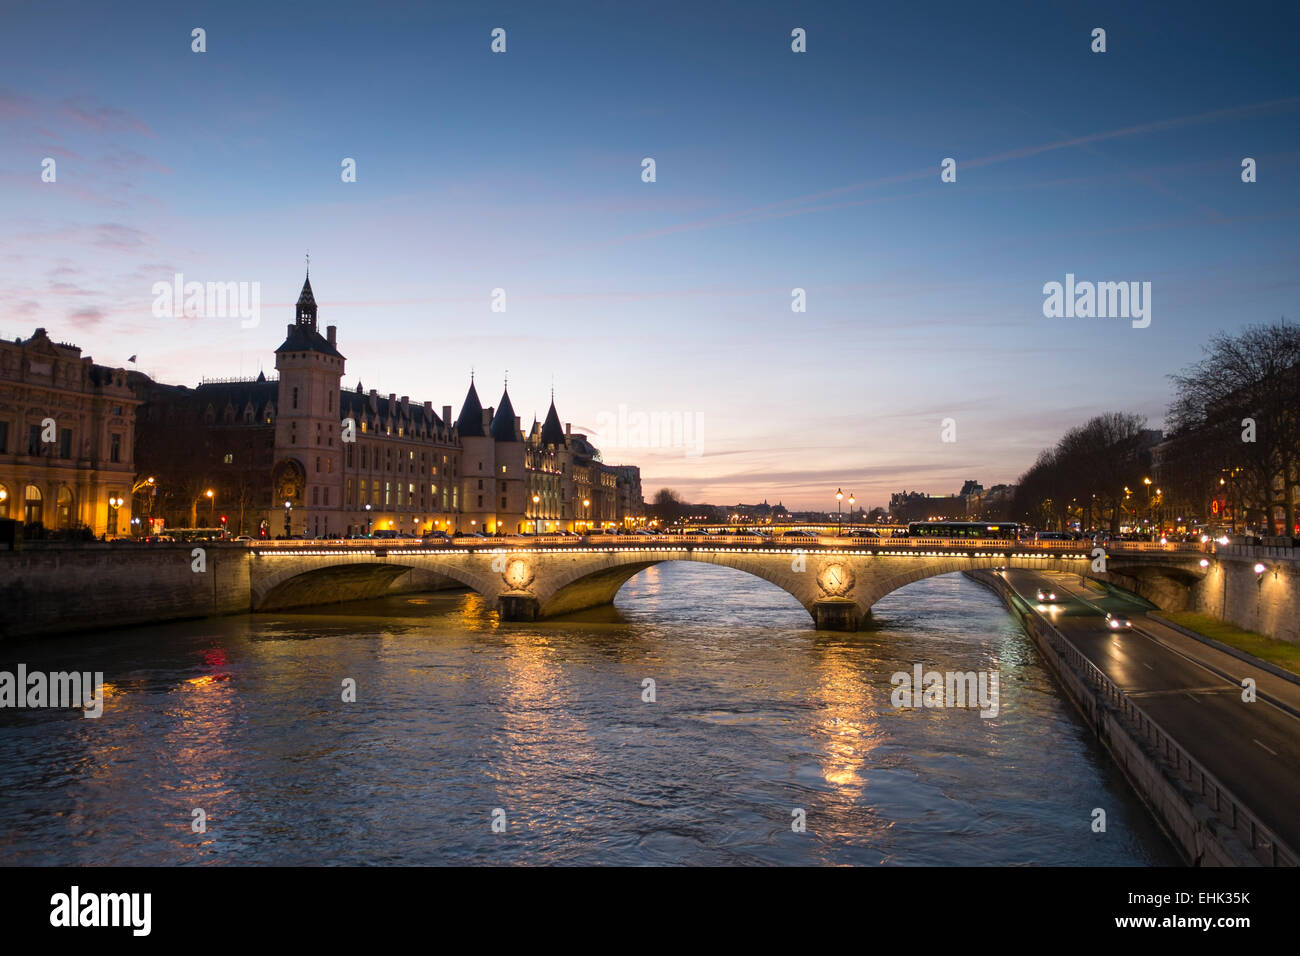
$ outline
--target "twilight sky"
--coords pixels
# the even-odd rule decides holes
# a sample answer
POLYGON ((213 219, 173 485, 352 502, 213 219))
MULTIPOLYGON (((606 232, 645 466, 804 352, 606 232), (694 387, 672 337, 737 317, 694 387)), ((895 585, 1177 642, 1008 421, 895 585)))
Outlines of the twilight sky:
POLYGON ((685 415, 700 440, 688 448, 618 447, 637 434, 605 435, 605 460, 640 463, 646 495, 667 484, 694 501, 783 500, 788 506, 833 508, 836 486, 871 507, 901 489, 954 493, 964 479, 1011 481, 1066 429, 1103 410, 1136 410, 1160 428, 1169 396, 1167 374, 1196 359, 1212 332, 1299 315, 1300 19, 1296 4, 1120 3, 881 4, 255 3, 4 3, 0 45, 0 335, 12 339, 41 326, 108 365, 127 362, 168 383, 270 372, 300 287, 308 249, 321 324, 337 324, 347 383, 459 408, 473 367, 484 403, 496 404, 504 374, 525 425, 545 411, 552 382, 561 418, 593 433, 620 411, 685 415), (1140 330, 1121 318, 1044 318, 1043 285, 1070 274, 1082 280, 1151 282, 1151 326, 1140 330), (261 283, 261 323, 245 329, 238 317, 154 317, 152 287, 180 272, 187 281, 261 283), (806 29, 808 53, 790 52, 792 28, 806 29), (1107 53, 1090 52, 1092 28, 1106 28, 1107 53), (507 30, 507 53, 490 52, 492 28, 507 30), (957 159, 957 182, 939 181, 943 158, 957 159), (1257 160, 1258 182, 1241 182, 1242 158, 1257 160), (191 53, 192 28, 206 29, 207 53, 191 53), (806 289, 807 313, 791 312, 793 288, 806 289), (340 181, 343 158, 356 159, 356 183, 340 181), (642 158, 655 158, 657 182, 642 182, 642 158), (491 312, 492 289, 505 288, 507 311, 491 312), (942 419, 956 420, 956 442, 941 442, 942 419), (57 181, 41 182, 44 158, 56 160, 57 181))

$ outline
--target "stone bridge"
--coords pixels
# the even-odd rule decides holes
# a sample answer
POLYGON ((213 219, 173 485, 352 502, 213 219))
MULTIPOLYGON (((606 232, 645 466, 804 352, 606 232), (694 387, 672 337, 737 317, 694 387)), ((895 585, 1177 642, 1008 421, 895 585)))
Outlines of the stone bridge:
MULTIPOLYGON (((1006 542, 961 542, 946 545, 907 546, 810 544, 806 547, 673 543, 547 545, 423 546, 413 543, 385 547, 369 542, 293 546, 290 542, 258 543, 251 548, 250 584, 252 610, 272 610, 377 595, 403 574, 424 575, 429 582, 449 579, 476 591, 507 620, 532 620, 610 603, 622 586, 639 571, 664 561, 695 561, 733 568, 770 581, 795 597, 820 629, 856 630, 878 600, 891 592, 923 578, 959 571, 1008 567, 1091 574, 1092 558, 1079 542, 1051 542, 1051 548, 1006 542)), ((1132 574, 1168 575, 1174 580, 1203 573, 1196 556, 1163 553, 1110 559, 1112 571, 1132 574)))

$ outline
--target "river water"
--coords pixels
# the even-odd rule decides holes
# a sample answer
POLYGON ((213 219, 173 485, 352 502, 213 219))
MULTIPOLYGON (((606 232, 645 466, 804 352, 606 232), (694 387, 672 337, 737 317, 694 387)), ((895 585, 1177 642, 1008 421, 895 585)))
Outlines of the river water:
POLYGON ((0 646, 0 669, 103 671, 107 697, 101 719, 61 710, 0 710, 0 864, 436 864, 441 863, 1126 865, 1175 864, 1178 860, 1040 664, 1031 643, 992 593, 958 574, 929 579, 893 593, 874 608, 878 629, 852 634, 817 632, 794 598, 761 579, 709 564, 671 563, 644 570, 623 588, 614 607, 536 624, 498 623, 472 594, 454 592, 390 597, 301 613, 227 617, 0 646), (890 675, 919 663, 939 671, 998 671, 999 716, 984 720, 975 709, 899 709, 892 706, 890 675), (1093 808, 1106 810, 1106 832, 1092 832, 1093 808), (342 701, 344 679, 355 680, 356 702, 342 701), (646 678, 654 680, 654 702, 643 701, 646 678), (193 832, 201 809, 207 832, 193 832))

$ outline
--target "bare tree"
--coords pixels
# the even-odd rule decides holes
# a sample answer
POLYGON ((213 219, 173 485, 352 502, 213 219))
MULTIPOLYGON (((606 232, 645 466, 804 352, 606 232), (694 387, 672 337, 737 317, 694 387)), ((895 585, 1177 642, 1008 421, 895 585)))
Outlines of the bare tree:
POLYGON ((1300 484, 1300 327, 1284 319, 1276 323, 1250 327, 1235 335, 1220 332, 1204 349, 1205 357, 1172 377, 1176 395, 1167 415, 1170 427, 1178 434, 1193 437, 1206 459, 1216 465, 1229 496, 1242 508, 1272 528, 1279 510, 1288 533, 1296 527, 1295 485, 1300 484))

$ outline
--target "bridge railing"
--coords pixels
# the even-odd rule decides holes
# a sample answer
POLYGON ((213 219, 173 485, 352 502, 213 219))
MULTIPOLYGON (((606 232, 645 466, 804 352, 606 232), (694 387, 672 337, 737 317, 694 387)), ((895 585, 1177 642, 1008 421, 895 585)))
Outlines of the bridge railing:
POLYGON ((1198 792, 1222 823, 1226 825, 1242 840, 1261 863, 1272 866, 1300 866, 1300 856, 1283 842, 1226 787, 1156 722, 1117 684, 1102 671, 1070 641, 1051 628, 1045 628, 1043 634, 1083 679, 1120 714, 1124 721, 1166 761, 1182 784, 1198 792))
MULTIPOLYGON (((434 538, 313 539, 261 540, 246 543, 256 550, 315 550, 319 549, 369 551, 375 549, 472 549, 554 547, 653 547, 732 548, 790 550, 805 548, 830 549, 866 549, 880 553, 927 553, 935 551, 992 554, 1090 554, 1094 545, 1086 540, 1047 540, 1035 542, 998 539, 931 537, 790 536, 657 534, 653 535, 603 534, 584 536, 548 534, 540 535, 513 535, 448 539, 434 538)), ((1182 542, 1113 541, 1103 545, 1108 554, 1127 552, 1205 552, 1215 548, 1220 554, 1241 548, 1227 549, 1210 543, 1182 542)))

